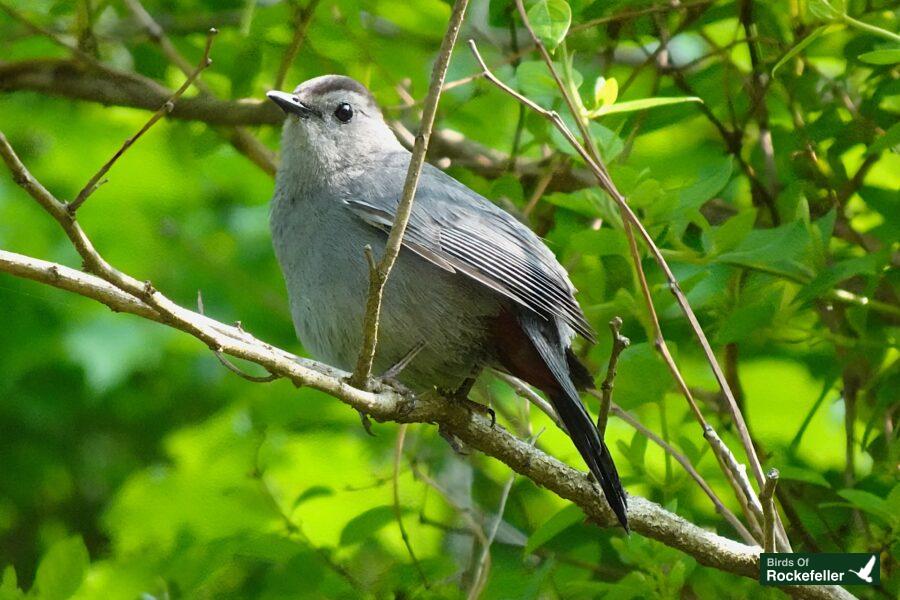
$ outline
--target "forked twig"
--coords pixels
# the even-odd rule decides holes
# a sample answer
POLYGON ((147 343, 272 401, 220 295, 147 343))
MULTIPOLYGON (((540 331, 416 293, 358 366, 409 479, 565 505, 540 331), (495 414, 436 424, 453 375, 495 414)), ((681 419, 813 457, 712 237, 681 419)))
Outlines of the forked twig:
MULTIPOLYGON (((271 373, 265 376, 255 376, 248 373, 239 367, 226 357, 222 351, 214 348, 212 351, 221 364, 234 373, 246 380, 255 383, 265 383, 273 381, 280 378, 278 374, 271 373)), ((197 298, 197 306, 199 315, 205 315, 205 307, 203 302, 202 293, 198 289, 197 298)))
POLYGON ((608 323, 612 334, 613 342, 606 375, 600 387, 600 406, 597 421, 597 427, 601 437, 604 438, 608 420, 608 416, 612 401, 612 395, 619 357, 622 352, 630 345, 630 340, 621 334, 622 318, 617 316, 608 323))
MULTIPOLYGON (((752 468, 758 476, 758 481, 762 483, 762 470, 745 423, 725 377, 695 315, 669 266, 658 247, 624 197, 612 181, 601 161, 597 160, 576 138, 557 112, 545 109, 499 80, 487 66, 480 54, 474 41, 470 40, 469 45, 487 80, 512 97, 551 122, 563 135, 584 161, 602 187, 616 203, 623 216, 623 222, 630 223, 642 238, 669 282, 669 288, 688 320, 704 352, 728 404, 752 468)), ((697 406, 688 387, 670 354, 663 338, 657 328, 656 346, 663 356, 682 392, 688 400, 695 417, 705 432, 711 428, 697 406)), ((649 290, 644 279, 641 286, 648 302, 649 310, 654 311, 649 296, 649 290)), ((563 90, 563 84, 553 68, 552 72, 563 90)), ((789 544, 785 536, 780 542, 788 549, 789 544)), ((539 49, 546 53, 542 43, 537 40, 539 49)), ((639 269, 639 274, 643 280, 643 273, 639 269)), ((723 467, 728 463, 720 461, 723 467)), ((521 1, 517 0, 517 4, 521 7, 521 1)))
POLYGON ((433 71, 420 125, 413 149, 402 193, 384 251, 376 270, 371 273, 367 298, 363 334, 363 344, 350 383, 355 387, 365 389, 368 385, 376 352, 381 307, 384 288, 400 250, 403 238, 411 212, 416 189, 423 166, 448 66, 469 0, 456 0, 450 18, 433 71))
POLYGON ((111 158, 94 174, 72 202, 67 205, 69 212, 74 214, 93 192, 105 182, 103 178, 124 153, 157 122, 172 111, 175 103, 194 82, 200 74, 204 70, 211 64, 210 51, 215 36, 218 32, 214 27, 208 31, 203 55, 199 64, 188 76, 185 81, 150 118, 139 131, 126 140, 111 158))
POLYGON ((760 495, 760 501, 762 505, 763 519, 763 532, 764 540, 763 547, 765 552, 770 553, 775 552, 775 515, 774 494, 779 476, 778 470, 773 468, 766 473, 766 480, 760 495))
POLYGON ((661 448, 678 462, 703 491, 712 502, 717 512, 723 516, 747 544, 756 544, 757 542, 753 535, 747 530, 734 513, 725 506, 711 487, 696 469, 687 457, 641 423, 632 415, 616 404, 612 404, 610 411, 633 428, 661 448))

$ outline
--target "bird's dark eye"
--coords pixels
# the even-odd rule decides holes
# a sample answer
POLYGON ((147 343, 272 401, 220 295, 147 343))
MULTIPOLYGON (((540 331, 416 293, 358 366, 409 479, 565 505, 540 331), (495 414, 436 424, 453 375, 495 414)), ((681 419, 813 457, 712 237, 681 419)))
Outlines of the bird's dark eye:
POLYGON ((345 123, 349 122, 353 116, 353 110, 351 106, 347 103, 341 103, 336 107, 334 114, 337 119, 342 122, 345 123))

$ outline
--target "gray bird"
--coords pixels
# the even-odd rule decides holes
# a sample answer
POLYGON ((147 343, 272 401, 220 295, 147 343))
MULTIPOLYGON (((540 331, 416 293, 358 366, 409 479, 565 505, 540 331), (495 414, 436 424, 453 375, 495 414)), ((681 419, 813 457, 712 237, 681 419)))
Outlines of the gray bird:
MULTIPOLYGON (((574 296, 575 290, 561 264, 533 232, 509 214, 438 169, 426 164, 421 174, 403 246, 386 285, 374 368, 379 374, 420 348, 397 378, 416 391, 439 390, 464 398, 478 374, 486 367, 511 373, 545 392, 621 524, 627 529, 626 498, 610 453, 579 397, 578 390, 593 387, 593 379, 569 348, 576 332, 593 342, 593 332, 574 296)), ((301 341, 313 357, 346 370, 353 369, 360 349, 369 275, 364 249, 369 244, 377 256, 382 252, 395 217, 411 155, 394 137, 372 95, 363 85, 345 76, 328 75, 305 81, 291 93, 272 91, 266 95, 287 114, 281 140, 281 157, 271 209, 270 224, 275 252, 286 282, 294 326, 301 341)))

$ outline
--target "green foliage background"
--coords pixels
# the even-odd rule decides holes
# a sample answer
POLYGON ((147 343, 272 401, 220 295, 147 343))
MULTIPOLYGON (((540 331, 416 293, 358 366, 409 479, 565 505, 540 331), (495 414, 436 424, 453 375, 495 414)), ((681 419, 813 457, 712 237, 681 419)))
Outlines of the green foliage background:
MULTIPOLYGON (((883 567, 881 589, 854 589, 865 597, 897 597, 900 509, 898 474, 898 217, 900 106, 896 4, 886 0, 752 2, 758 77, 739 18, 744 1, 692 2, 679 10, 646 0, 571 1, 573 30, 555 55, 572 57, 584 104, 593 109, 596 78, 617 79, 619 100, 697 95, 704 101, 603 116, 592 127, 614 178, 661 245, 737 388, 766 467, 778 467, 788 533, 797 551, 879 551, 883 567), (770 128, 777 185, 772 189, 759 133, 770 128), (675 32, 667 54, 674 69, 658 68, 646 55, 675 32), (709 116, 738 134, 725 142, 709 116), (772 191, 769 201, 751 183, 748 171, 772 191), (817 36, 794 54, 790 50, 810 34, 817 36), (854 460, 846 460, 849 429, 854 460)), ((410 427, 397 483, 409 538, 431 585, 423 588, 401 539, 392 504, 396 424, 377 425, 369 438, 352 410, 324 395, 281 382, 253 385, 225 370, 202 344, 175 331, 110 311, 70 294, 3 275, 0 285, 0 570, 0 598, 111 598, 457 597, 469 588, 481 548, 468 523, 491 524, 510 471, 481 455, 455 456, 432 426, 410 427), (415 475, 411 462, 448 492, 446 498, 415 475)), ((238 320, 260 338, 298 352, 266 224, 272 180, 203 123, 170 120, 159 123, 118 163, 78 216, 100 251, 115 265, 191 307, 201 289, 207 313, 225 322, 238 320)), ((484 598, 779 597, 750 581, 702 567, 689 557, 639 536, 583 524, 581 512, 527 480, 515 479, 495 544, 484 598)), ((633 345, 623 354, 614 399, 688 456, 733 511, 740 509, 654 347, 619 219, 609 199, 594 188, 548 191, 529 218, 569 270, 595 329, 620 314, 633 345)), ((290 85, 329 72, 348 74, 368 84, 390 117, 415 128, 417 111, 405 106, 397 85, 422 99, 450 8, 439 0, 321 0, 287 80, 290 85)), ((90 176, 149 116, 145 112, 20 91, 0 94, 0 127, 37 177, 61 198, 73 198, 90 176)), ((154 0, 146 2, 184 56, 199 59, 207 26, 221 29, 204 80, 223 98, 260 97, 271 88, 299 1, 154 0)), ((111 66, 140 73, 174 89, 184 80, 117 0, 65 1, 10 2, 34 22, 76 41, 111 66)), ((477 79, 445 92, 437 123, 497 151, 578 164, 563 139, 491 86, 477 79)), ((629 492, 647 496, 699 525, 736 537, 692 480, 657 447, 613 417, 607 434, 629 492)), ((508 61, 525 36, 512 43, 506 2, 473 0, 463 36, 474 36, 499 75, 545 106, 563 107, 536 54, 508 61)), ((57 227, 6 175, 0 177, 0 248, 76 266, 80 261, 57 227)), ((644 261, 667 338, 708 416, 736 451, 740 448, 712 378, 656 266, 644 261)), ((486 377, 475 393, 498 406, 501 423, 513 429, 541 431, 539 446, 578 467, 582 465, 565 435, 499 383, 486 377)), ((453 176, 520 214, 536 183, 510 169, 491 180, 450 164, 453 176)), ((0 65, 68 53, 0 12, 0 65)), ((598 378, 604 373, 611 340, 579 349, 598 378)), ((447 80, 463 79, 479 70, 463 45, 456 52, 447 80)), ((565 30, 565 1, 548 1, 548 36, 565 30)), ((255 133, 276 149, 277 128, 259 127, 255 133)))

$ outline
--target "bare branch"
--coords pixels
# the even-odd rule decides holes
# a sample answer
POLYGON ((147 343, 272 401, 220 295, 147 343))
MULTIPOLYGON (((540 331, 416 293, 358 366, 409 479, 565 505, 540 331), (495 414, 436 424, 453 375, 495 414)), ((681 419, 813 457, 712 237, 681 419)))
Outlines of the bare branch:
POLYGON ((77 196, 75 200, 68 205, 69 211, 74 214, 93 192, 103 183, 102 179, 120 157, 143 135, 158 121, 173 110, 175 103, 205 69, 211 64, 210 53, 213 40, 218 31, 213 28, 208 31, 203 57, 197 67, 190 73, 185 81, 151 117, 139 131, 125 141, 115 154, 93 175, 77 196))
POLYGON ((311 0, 302 8, 295 8, 293 28, 294 28, 294 33, 291 41, 283 56, 273 85, 273 89, 280 90, 283 84, 289 69, 301 47, 305 39, 307 30, 320 0, 311 0))
MULTIPOLYGON (((582 473, 567 466, 507 432, 500 426, 491 427, 489 420, 460 406, 433 398, 412 398, 387 387, 373 392, 356 389, 346 383, 347 373, 320 363, 299 358, 254 338, 247 333, 182 308, 183 313, 209 329, 223 352, 258 364, 269 371, 290 379, 296 386, 308 386, 330 395, 358 410, 363 410, 381 421, 439 423, 472 447, 500 460, 516 471, 556 494, 577 504, 599 523, 614 524, 614 517, 595 487, 586 481, 582 473)), ((676 516, 654 503, 632 495, 629 499, 629 520, 634 531, 690 554, 702 564, 755 579, 758 571, 758 549, 732 541, 700 528, 676 516)), ((168 323, 151 307, 100 278, 77 270, 0 250, 0 271, 47 284, 97 300, 116 310, 147 318, 186 331, 181 325, 168 323)), ((793 596, 803 598, 853 598, 850 594, 837 587, 818 586, 787 589, 793 596)))
POLYGON ((718 512, 729 522, 747 544, 756 545, 756 540, 739 520, 721 501, 710 486, 685 455, 679 452, 667 442, 658 436, 642 424, 632 415, 617 405, 613 404, 610 411, 637 431, 659 446, 677 461, 710 499, 718 512))
POLYGON ((412 153, 402 193, 388 239, 377 270, 370 278, 363 333, 363 345, 350 383, 357 387, 364 387, 368 385, 375 356, 383 291, 386 283, 400 250, 407 223, 411 214, 415 193, 429 143, 445 77, 469 0, 456 0, 450 18, 432 74, 432 78, 423 110, 423 114, 412 153))
POLYGON ((612 348, 610 354, 606 376, 601 384, 600 405, 597 422, 597 427, 602 439, 605 434, 608 419, 608 415, 612 401, 612 395, 619 356, 630 344, 629 338, 621 335, 622 318, 616 316, 609 323, 613 341, 612 348))
MULTIPOLYGON (((625 218, 641 236, 657 263, 664 273, 669 284, 669 288, 687 319, 700 344, 727 401, 737 428, 754 472, 758 477, 758 481, 762 483, 762 470, 742 415, 709 343, 696 317, 667 262, 652 238, 610 178, 605 168, 580 144, 571 131, 556 112, 544 109, 508 86, 498 79, 489 69, 478 51, 474 41, 470 40, 469 45, 487 80, 553 123, 588 166, 602 187, 618 205, 625 218)), ((670 367, 674 364, 664 344, 660 348, 670 367)), ((706 425, 705 421, 696 406, 691 404, 700 425, 706 425)), ((679 373, 678 382, 683 391, 688 389, 679 373)))
MULTIPOLYGON (((190 63, 178 50, 165 33, 163 29, 152 17, 139 0, 124 0, 135 19, 143 26, 150 36, 160 47, 167 59, 181 70, 186 76, 190 76, 192 67, 190 63)), ((275 158, 273 153, 250 132, 241 126, 218 131, 224 137, 240 152, 244 154, 271 176, 275 174, 275 158)), ((203 96, 215 96, 212 90, 198 75, 192 81, 203 96)))
POLYGON ((763 517, 764 551, 768 553, 775 552, 775 515, 774 494, 779 476, 778 470, 773 468, 766 473, 766 480, 763 489, 760 494, 760 500, 762 504, 763 517))

